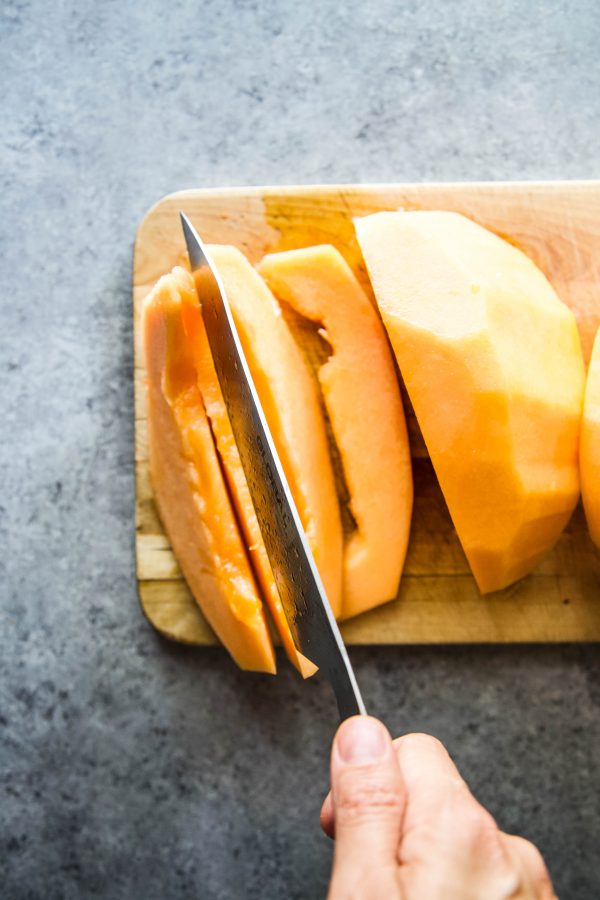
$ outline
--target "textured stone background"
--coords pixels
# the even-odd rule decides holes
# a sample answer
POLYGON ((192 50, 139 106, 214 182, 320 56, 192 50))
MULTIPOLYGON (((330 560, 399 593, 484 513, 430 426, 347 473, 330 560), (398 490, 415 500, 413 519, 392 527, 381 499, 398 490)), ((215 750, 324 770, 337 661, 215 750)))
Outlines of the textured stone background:
MULTIPOLYGON (((327 750, 336 720, 331 697, 320 680, 302 686, 285 666, 278 680, 240 675, 219 650, 185 650, 159 640, 140 615, 134 583, 130 270, 134 229, 148 207, 165 193, 188 186, 343 181, 566 178, 598 177, 600 102, 600 18, 596 0, 404 2, 160 2, 1 0, 0 13, 2 132, 0 136, 0 354, 1 724, 0 891, 5 898, 266 898, 317 898, 325 895, 331 847, 318 830, 317 813, 327 782, 327 750)), ((355 649, 352 653, 368 704, 393 730, 428 729, 446 741, 475 790, 505 828, 532 836, 544 851, 561 898, 600 898, 600 667, 597 647, 355 649)))

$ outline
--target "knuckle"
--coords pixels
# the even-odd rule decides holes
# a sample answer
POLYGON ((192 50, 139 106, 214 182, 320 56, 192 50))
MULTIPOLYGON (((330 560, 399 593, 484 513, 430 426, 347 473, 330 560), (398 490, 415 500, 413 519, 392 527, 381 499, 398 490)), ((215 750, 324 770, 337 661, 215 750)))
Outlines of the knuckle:
POLYGON ((549 898, 554 896, 551 880, 544 860, 542 854, 535 844, 528 840, 519 836, 512 836, 513 845, 527 871, 528 878, 536 889, 540 897, 549 898))
POLYGON ((545 866, 542 855, 537 847, 527 839, 521 838, 520 842, 523 853, 526 857, 529 867, 537 872, 545 873, 545 866))
POLYGON ((340 788, 336 793, 334 804, 336 821, 345 825, 350 825, 364 822, 372 819, 400 817, 403 810, 402 798, 394 786, 381 783, 365 781, 360 783, 349 779, 340 783, 340 788))
POLYGON ((499 839, 499 832, 495 821, 489 812, 475 803, 468 802, 456 817, 455 824, 455 837, 465 849, 475 852, 496 843, 499 839))

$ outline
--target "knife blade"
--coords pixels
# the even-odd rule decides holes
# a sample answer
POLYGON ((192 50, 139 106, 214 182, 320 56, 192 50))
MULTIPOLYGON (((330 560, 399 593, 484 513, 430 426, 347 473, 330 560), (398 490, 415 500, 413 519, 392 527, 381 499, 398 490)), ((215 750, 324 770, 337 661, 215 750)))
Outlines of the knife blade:
POLYGON ((352 666, 311 552, 258 396, 247 363, 222 281, 201 239, 185 214, 180 211, 180 218, 212 356, 256 514, 285 614, 297 649, 325 673, 334 691, 341 719, 366 712, 352 666))

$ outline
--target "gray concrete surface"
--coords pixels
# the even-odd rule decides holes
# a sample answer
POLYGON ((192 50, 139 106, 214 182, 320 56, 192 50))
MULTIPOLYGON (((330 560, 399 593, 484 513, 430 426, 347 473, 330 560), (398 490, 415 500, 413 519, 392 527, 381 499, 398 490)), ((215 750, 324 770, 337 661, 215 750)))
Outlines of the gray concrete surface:
MULTIPOLYGON (((134 583, 130 270, 133 233, 146 208, 167 192, 189 186, 336 181, 579 178, 599 176, 600 20, 596 0, 404 2, 160 2, 3 0, 0 6, 0 272, 0 463, 1 725, 0 894, 5 898, 208 898, 320 898, 325 894, 332 849, 317 827, 317 812, 327 784, 327 749, 336 722, 331 697, 322 681, 302 685, 284 666, 278 680, 239 674, 221 652, 180 649, 157 638, 140 614, 134 583)), ((600 688, 598 647, 554 647, 363 649, 351 653, 369 705, 393 730, 428 729, 446 741, 468 780, 505 829, 534 838, 546 856, 561 900, 600 898, 600 688)))

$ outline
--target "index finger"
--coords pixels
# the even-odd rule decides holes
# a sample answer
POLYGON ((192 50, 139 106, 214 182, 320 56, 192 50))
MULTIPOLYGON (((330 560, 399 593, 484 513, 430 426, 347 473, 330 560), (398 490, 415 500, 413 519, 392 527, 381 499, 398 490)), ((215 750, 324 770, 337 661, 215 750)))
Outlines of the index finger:
POLYGON ((466 783, 462 777, 443 744, 436 738, 428 734, 412 733, 400 737, 394 742, 397 756, 411 803, 413 818, 428 819, 438 811, 441 799, 456 795, 461 799, 467 797, 478 803, 472 796, 466 783))
POLYGON ((400 862, 408 865, 422 862, 423 857, 435 846, 438 859, 444 858, 453 871, 467 871, 477 861, 486 863, 487 869, 506 868, 507 859, 494 818, 474 797, 445 748, 438 740, 428 735, 414 734, 401 738, 396 745, 396 752, 407 793, 407 799, 400 855, 400 862))

